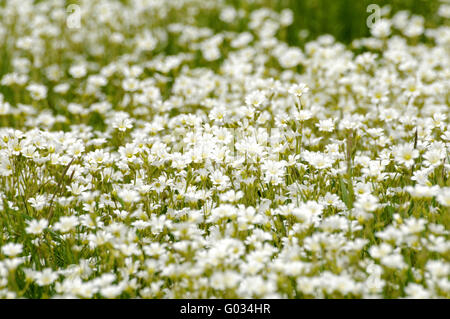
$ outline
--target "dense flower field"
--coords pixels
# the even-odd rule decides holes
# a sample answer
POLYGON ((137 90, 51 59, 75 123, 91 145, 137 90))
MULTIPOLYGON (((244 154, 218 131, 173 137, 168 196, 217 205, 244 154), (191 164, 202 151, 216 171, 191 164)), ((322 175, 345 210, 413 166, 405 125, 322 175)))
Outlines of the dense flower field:
MULTIPOLYGON (((371 28, 371 36, 346 45, 325 34, 298 47, 288 46, 285 30, 294 23, 291 9, 276 11, 252 4, 237 9, 222 1, 186 0, 80 1, 68 11, 63 0, 9 0, 0 9, 0 297, 5 298, 377 298, 450 298, 450 243, 448 239, 450 220, 450 27, 425 28, 425 18, 403 11, 384 14, 371 28), (214 28, 202 24, 207 17, 216 19, 214 28)), ((443 2, 437 14, 447 20, 450 16, 450 4, 443 2)))

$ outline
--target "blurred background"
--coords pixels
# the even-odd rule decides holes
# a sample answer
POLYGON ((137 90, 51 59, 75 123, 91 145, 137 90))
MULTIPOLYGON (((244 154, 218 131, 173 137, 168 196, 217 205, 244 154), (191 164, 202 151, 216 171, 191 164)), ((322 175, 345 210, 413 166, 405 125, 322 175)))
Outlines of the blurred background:
MULTIPOLYGON (((365 37, 370 35, 369 29, 366 24, 366 20, 370 16, 371 12, 367 12, 367 7, 371 4, 376 4, 381 7, 390 6, 391 16, 397 12, 403 10, 407 10, 414 14, 424 16, 426 28, 449 23, 437 14, 440 5, 446 1, 440 0, 262 0, 253 2, 278 10, 277 11, 287 8, 291 9, 294 14, 294 24, 290 26, 288 34, 288 40, 291 45, 298 44, 299 40, 298 34, 300 30, 305 29, 309 30, 309 37, 314 38, 323 34, 331 34, 338 40, 345 43, 349 43, 353 40, 357 38, 365 37)), ((245 0, 227 0, 225 1, 237 8, 241 8, 249 5, 253 1, 245 0)))

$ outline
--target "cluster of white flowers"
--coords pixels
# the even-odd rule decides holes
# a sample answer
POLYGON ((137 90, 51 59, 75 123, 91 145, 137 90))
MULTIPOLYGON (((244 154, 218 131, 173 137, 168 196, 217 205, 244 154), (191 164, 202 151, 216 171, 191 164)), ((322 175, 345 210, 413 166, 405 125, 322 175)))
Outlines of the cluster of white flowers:
MULTIPOLYGON (((223 1, 181 0, 177 1, 133 0, 128 1, 82 0, 80 28, 67 28, 64 0, 20 0, 0 4, 0 52, 5 59, 0 64, 0 297, 142 298, 450 298, 449 228, 450 224, 450 27, 425 28, 424 18, 403 12, 375 23, 370 38, 356 40, 349 47, 326 35, 294 48, 279 37, 293 21, 290 9, 279 12, 253 5, 244 10, 225 5, 223 1), (202 26, 203 17, 211 14, 221 29, 202 26)), ((449 17, 449 6, 443 4, 438 14, 449 17)))

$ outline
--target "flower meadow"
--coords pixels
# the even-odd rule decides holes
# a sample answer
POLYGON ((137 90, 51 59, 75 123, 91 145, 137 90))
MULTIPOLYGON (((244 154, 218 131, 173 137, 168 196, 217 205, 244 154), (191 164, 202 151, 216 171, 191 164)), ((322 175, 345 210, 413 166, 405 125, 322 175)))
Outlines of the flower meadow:
POLYGON ((409 12, 385 10, 370 29, 370 36, 343 44, 327 33, 306 41, 300 46, 289 45, 287 34, 294 22, 292 9, 275 10, 256 1, 240 1, 240 7, 225 1, 173 0, 77 1, 69 11, 63 0, 8 0, 0 8, 0 298, 450 298, 450 121, 450 26, 450 3, 442 0, 437 13, 443 23, 429 28, 424 17, 409 12))

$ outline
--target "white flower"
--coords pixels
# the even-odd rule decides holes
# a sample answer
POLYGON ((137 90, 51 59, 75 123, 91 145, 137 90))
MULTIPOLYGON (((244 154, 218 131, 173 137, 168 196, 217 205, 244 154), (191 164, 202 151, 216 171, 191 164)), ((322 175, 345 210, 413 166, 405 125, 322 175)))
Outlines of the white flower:
POLYGON ((330 155, 317 152, 311 152, 305 151, 303 155, 303 158, 311 165, 317 169, 323 169, 330 168, 334 162, 335 160, 330 155))
POLYGON ((58 231, 60 231, 63 233, 69 232, 70 231, 74 229, 79 223, 79 221, 77 217, 75 216, 64 216, 59 219, 59 220, 54 226, 53 228, 58 231))
POLYGON ((28 221, 28 225, 26 229, 26 232, 29 234, 38 235, 42 233, 45 228, 47 228, 48 224, 48 222, 46 219, 42 219, 38 220, 34 219, 30 221, 28 221))
POLYGON ((418 299, 426 299, 430 298, 430 292, 420 285, 415 283, 409 283, 405 289, 405 292, 409 298, 418 299))
POLYGON ((218 171, 214 171, 210 176, 210 178, 213 184, 220 187, 218 188, 220 189, 225 189, 229 183, 230 178, 222 173, 223 172, 218 171))
POLYGON ((30 198, 28 201, 31 205, 34 208, 38 211, 42 210, 48 203, 47 202, 47 196, 43 195, 38 195, 34 198, 30 198))
POLYGON ((48 268, 46 268, 41 272, 36 272, 34 275, 36 282, 39 286, 44 286, 51 285, 58 277, 57 273, 53 272, 52 269, 48 268))
POLYGON ((379 199, 374 196, 369 194, 365 194, 358 197, 357 201, 355 203, 355 208, 357 208, 367 212, 372 212, 376 210, 379 206, 379 199))
POLYGON ((271 183, 275 185, 282 183, 285 172, 285 163, 283 162, 273 161, 269 160, 264 162, 261 166, 262 169, 264 173, 264 181, 267 183, 271 183))
POLYGON ((0 116, 3 115, 9 114, 11 108, 9 103, 5 101, 2 101, 2 97, 0 94, 0 116))
POLYGON ((385 19, 381 19, 374 23, 370 31, 371 31, 372 35, 379 38, 385 38, 389 36, 391 32, 391 23, 389 20, 385 19))
POLYGON ((290 48, 286 50, 283 50, 283 52, 278 58, 280 65, 284 68, 293 68, 297 66, 304 61, 304 56, 301 50, 297 48, 290 48))
POLYGON ((118 117, 113 120, 112 127, 124 132, 125 131, 128 129, 132 128, 133 126, 134 119, 132 119, 125 117, 118 117))
POLYGON ((123 199, 126 203, 132 203, 137 202, 140 200, 140 196, 138 192, 134 190, 130 189, 123 189, 118 192, 118 196, 123 199))
POLYGON ((331 132, 334 130, 335 126, 335 119, 328 119, 324 120, 320 120, 316 125, 319 129, 319 131, 330 132, 331 132))
POLYGON ((309 87, 304 83, 298 83, 300 84, 295 84, 290 87, 288 91, 291 94, 297 97, 301 97, 304 93, 305 94, 309 92, 309 87))
POLYGON ((423 156, 425 160, 424 163, 427 166, 436 167, 440 165, 445 157, 445 153, 438 149, 430 149, 423 156))
POLYGON ((74 65, 70 67, 69 71, 70 75, 74 78, 80 78, 84 77, 87 73, 86 66, 83 64, 77 64, 79 65, 74 65))
POLYGON ((437 195, 439 191, 439 186, 436 185, 432 187, 418 184, 414 186, 406 186, 405 190, 410 193, 413 198, 431 198, 437 195))
POLYGON ((252 92, 246 96, 245 101, 247 105, 252 106, 257 108, 261 106, 267 99, 265 95, 262 91, 257 90, 252 92))
POLYGON ((46 98, 48 89, 44 85, 36 84, 31 84, 27 86, 27 90, 30 92, 31 96, 34 100, 41 100, 46 98))
POLYGON ((439 203, 444 206, 449 207, 450 207, 450 187, 446 187, 442 188, 436 198, 439 203))
POLYGON ((8 243, 4 245, 3 245, 1 250, 3 254, 9 257, 14 257, 22 253, 23 249, 23 245, 19 243, 8 243))
POLYGON ((296 120, 301 122, 311 119, 313 115, 311 111, 307 110, 300 110, 300 111, 295 113, 294 115, 296 120))
POLYGON ((122 293, 123 287, 122 287, 118 285, 110 285, 106 287, 105 287, 100 290, 100 292, 104 297, 109 298, 113 298, 117 297, 122 293))
POLYGON ((406 263, 405 263, 402 255, 395 253, 390 255, 382 257, 380 261, 381 263, 387 267, 396 269, 401 270, 405 269, 407 267, 406 263))
POLYGON ((393 151, 394 156, 397 163, 405 165, 406 167, 410 167, 414 164, 415 160, 419 155, 419 151, 415 149, 414 149, 413 145, 409 144, 406 144, 395 147, 393 151))
POLYGON ((127 78, 123 80, 122 85, 123 89, 126 91, 133 92, 138 90, 140 85, 139 80, 138 80, 134 78, 127 78))

